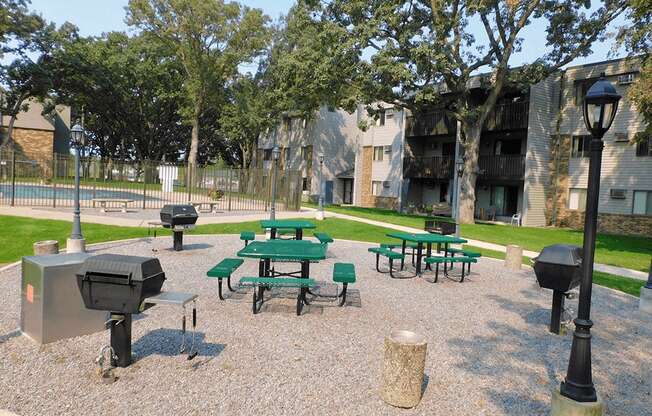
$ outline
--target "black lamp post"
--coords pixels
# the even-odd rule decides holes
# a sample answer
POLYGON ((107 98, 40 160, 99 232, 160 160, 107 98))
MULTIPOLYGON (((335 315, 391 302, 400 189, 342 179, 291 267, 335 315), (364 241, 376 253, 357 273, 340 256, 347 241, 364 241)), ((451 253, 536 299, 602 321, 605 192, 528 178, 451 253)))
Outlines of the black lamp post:
MULTIPOLYGON (((455 219, 454 217, 455 225, 455 236, 459 237, 460 226, 459 225, 459 214, 461 183, 461 179, 463 175, 464 169, 464 165, 465 161, 463 156, 459 156, 456 160, 455 167, 457 177, 456 177, 454 182, 455 184, 454 195, 455 193, 454 205, 455 219)), ((458 146, 460 144, 455 144, 458 146)))
POLYGON ((83 238, 81 230, 80 217, 80 151, 84 144, 84 133, 83 129, 79 124, 75 124, 71 130, 70 143, 75 149, 75 188, 74 203, 73 226, 70 238, 72 240, 82 240, 83 238))
POLYGON ((323 170, 324 156, 319 154, 319 192, 318 207, 320 219, 324 219, 324 205, 323 184, 323 170))
POLYGON ((279 147, 276 145, 273 146, 272 153, 274 167, 273 165, 272 188, 272 197, 270 213, 270 220, 275 220, 276 193, 277 172, 280 153, 279 147))
POLYGON ((591 337, 590 330, 593 324, 590 318, 591 297, 598 210, 600 181, 601 161, 604 144, 602 138, 611 126, 617 111, 618 103, 621 97, 602 74, 600 78, 588 91, 584 101, 584 120, 587 128, 591 133, 593 137, 590 143, 590 154, 588 184, 583 242, 582 280, 580 287, 578 315, 574 322, 575 327, 568 369, 565 381, 561 383, 560 391, 562 395, 579 402, 597 402, 596 392, 592 381, 591 360, 591 337))

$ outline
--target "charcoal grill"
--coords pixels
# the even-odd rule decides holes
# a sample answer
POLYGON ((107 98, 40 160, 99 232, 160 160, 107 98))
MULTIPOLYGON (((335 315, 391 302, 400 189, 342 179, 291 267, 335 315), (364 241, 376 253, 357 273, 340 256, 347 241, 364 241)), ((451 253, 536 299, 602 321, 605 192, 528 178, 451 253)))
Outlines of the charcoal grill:
POLYGON ((160 212, 160 217, 163 227, 171 229, 173 232, 173 247, 175 251, 179 251, 183 250, 183 232, 194 227, 198 218, 198 214, 194 206, 187 204, 168 204, 163 207, 160 212))
POLYGON ((430 233, 434 233, 444 235, 448 235, 455 234, 456 228, 456 223, 454 222, 442 220, 425 220, 424 232, 425 231, 430 233))
POLYGON ((534 269, 538 282, 541 287, 553 290, 553 296, 550 326, 550 331, 559 335, 561 327, 561 317, 564 307, 564 300, 570 296, 568 292, 579 285, 582 277, 582 249, 578 246, 559 244, 544 247, 539 256, 534 259, 534 269))
POLYGON ((110 344, 118 358, 113 359, 112 366, 127 367, 131 362, 131 336, 132 314, 139 313, 153 305, 145 303, 145 299, 159 294, 166 277, 158 259, 153 258, 108 254, 103 254, 86 259, 76 276, 78 286, 87 309, 110 311, 110 344))

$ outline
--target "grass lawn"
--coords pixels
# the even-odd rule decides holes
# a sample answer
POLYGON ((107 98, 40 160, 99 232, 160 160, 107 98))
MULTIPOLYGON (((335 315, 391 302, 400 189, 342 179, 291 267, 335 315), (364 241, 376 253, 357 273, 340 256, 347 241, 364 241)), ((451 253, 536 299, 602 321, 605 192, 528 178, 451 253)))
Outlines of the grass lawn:
MULTIPOLYGON (((582 246, 583 232, 578 230, 555 228, 515 227, 503 225, 483 224, 462 224, 461 233, 463 237, 502 245, 515 244, 522 246, 525 250, 539 251, 545 246, 557 243, 565 243, 582 246)), ((596 244, 596 262, 600 263, 628 268, 645 272, 649 271, 652 254, 652 238, 604 234, 598 234, 596 244)), ((329 206, 325 210, 358 217, 421 229, 424 225, 424 216, 401 214, 394 211, 370 208, 329 206)))
MULTIPOLYGON (((0 216, 0 247, 4 247, 0 254, 0 264, 13 262, 25 255, 31 255, 33 251, 32 244, 37 241, 52 239, 57 239, 63 248, 71 230, 71 223, 67 221, 49 220, 7 216, 0 216)), ((316 230, 306 230, 305 235, 312 236, 313 232, 326 232, 334 238, 378 243, 389 240, 385 235, 394 230, 343 219, 330 218, 317 223, 316 230)), ((124 227, 85 223, 82 226, 87 244, 147 236, 147 227, 124 227)), ((251 230, 263 234, 258 221, 236 223, 200 225, 188 233, 193 234, 237 234, 244 230, 251 230)), ((596 272, 593 279, 598 284, 616 289, 638 297, 640 289, 646 282, 596 272)), ((482 256, 503 259, 506 253, 470 246, 466 248, 481 252, 482 256)), ((169 230, 159 230, 161 234, 170 234, 169 230)), ((530 264, 529 259, 524 256, 523 263, 530 264)), ((366 250, 362 255, 367 255, 366 250)))

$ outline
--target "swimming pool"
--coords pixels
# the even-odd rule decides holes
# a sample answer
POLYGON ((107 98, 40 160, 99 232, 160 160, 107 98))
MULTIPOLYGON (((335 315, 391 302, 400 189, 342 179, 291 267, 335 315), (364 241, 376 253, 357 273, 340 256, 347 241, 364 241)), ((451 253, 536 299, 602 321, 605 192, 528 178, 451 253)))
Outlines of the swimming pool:
MULTIPOLYGON (((16 184, 14 188, 14 199, 42 199, 51 200, 55 198, 58 200, 73 200, 75 192, 74 187, 56 187, 41 185, 34 185, 16 184)), ((80 200, 90 200, 94 198, 119 199, 143 200, 142 190, 140 193, 131 191, 119 190, 96 189, 94 192, 92 189, 80 188, 80 200)), ((0 184, 0 199, 6 200, 11 198, 12 187, 11 184, 0 184)), ((148 200, 158 199, 147 195, 148 200)))

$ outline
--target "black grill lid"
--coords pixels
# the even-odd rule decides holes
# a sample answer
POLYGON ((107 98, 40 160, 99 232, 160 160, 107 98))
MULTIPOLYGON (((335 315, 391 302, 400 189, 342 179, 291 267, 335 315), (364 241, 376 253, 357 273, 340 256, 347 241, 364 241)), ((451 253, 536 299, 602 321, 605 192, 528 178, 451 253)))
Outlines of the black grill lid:
POLYGON ((196 217, 198 216, 197 212, 193 206, 189 204, 170 204, 163 206, 160 213, 169 215, 173 217, 196 217))
POLYGON ((159 260, 155 258, 121 255, 108 254, 102 254, 86 259, 79 272, 80 275, 84 275, 88 272, 95 274, 108 274, 130 276, 132 281, 141 281, 156 275, 163 273, 159 260))
POLYGON ((544 247, 539 256, 534 260, 537 262, 570 266, 577 266, 582 264, 582 249, 578 246, 563 244, 556 244, 544 247))

